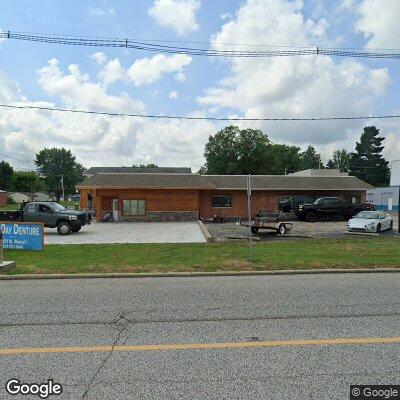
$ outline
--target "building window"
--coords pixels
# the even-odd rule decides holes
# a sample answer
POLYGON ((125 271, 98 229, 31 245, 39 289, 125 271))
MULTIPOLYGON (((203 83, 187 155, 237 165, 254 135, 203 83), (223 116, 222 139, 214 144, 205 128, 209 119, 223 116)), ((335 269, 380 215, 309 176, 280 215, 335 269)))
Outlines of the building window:
POLYGON ((213 195, 212 198, 212 207, 231 207, 231 195, 213 195))
POLYGON ((123 205, 124 215, 128 216, 145 215, 145 200, 123 200, 123 205))

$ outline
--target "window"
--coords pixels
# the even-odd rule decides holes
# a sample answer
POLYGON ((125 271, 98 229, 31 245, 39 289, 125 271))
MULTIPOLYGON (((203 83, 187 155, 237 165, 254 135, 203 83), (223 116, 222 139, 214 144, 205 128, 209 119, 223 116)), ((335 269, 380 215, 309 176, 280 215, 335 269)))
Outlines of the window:
POLYGON ((36 204, 28 204, 25 211, 27 212, 25 213, 35 213, 36 211, 36 204))
POLYGON ((131 215, 145 215, 145 200, 123 200, 123 205, 124 215, 128 216, 131 215))
POLYGON ((213 195, 212 198, 212 207, 231 207, 231 195, 213 195))
POLYGON ((52 211, 52 210, 49 206, 41 204, 39 204, 38 209, 39 212, 47 213, 51 213, 52 211))

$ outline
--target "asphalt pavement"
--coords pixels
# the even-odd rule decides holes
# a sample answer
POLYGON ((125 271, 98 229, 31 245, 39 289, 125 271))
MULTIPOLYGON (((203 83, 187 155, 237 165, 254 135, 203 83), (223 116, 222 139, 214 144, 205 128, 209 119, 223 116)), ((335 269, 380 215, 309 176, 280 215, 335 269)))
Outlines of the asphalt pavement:
POLYGON ((400 274, 394 273, 355 274, 172 278, 0 281, 0 399, 38 399, 38 396, 11 396, 5 392, 5 383, 12 378, 20 379, 22 383, 41 383, 51 379, 63 386, 63 394, 48 399, 331 399, 349 399, 350 384, 400 384, 400 274))

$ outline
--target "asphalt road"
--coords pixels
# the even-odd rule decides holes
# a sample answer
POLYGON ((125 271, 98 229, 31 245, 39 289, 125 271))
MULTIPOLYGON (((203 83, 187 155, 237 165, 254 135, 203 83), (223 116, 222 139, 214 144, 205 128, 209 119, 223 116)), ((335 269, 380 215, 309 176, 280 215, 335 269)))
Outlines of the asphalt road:
POLYGON ((0 399, 39 399, 31 396, 9 396, 5 390, 5 382, 13 377, 28 383, 40 383, 52 379, 63 386, 64 393, 51 399, 348 399, 350 384, 400 384, 400 274, 374 274, 306 275, 282 276, 174 278, 0 281, 0 399), (380 343, 378 338, 392 338, 393 343, 380 343), (359 344, 351 341, 355 338, 363 338, 359 344), (188 348, 179 348, 186 343, 188 348))

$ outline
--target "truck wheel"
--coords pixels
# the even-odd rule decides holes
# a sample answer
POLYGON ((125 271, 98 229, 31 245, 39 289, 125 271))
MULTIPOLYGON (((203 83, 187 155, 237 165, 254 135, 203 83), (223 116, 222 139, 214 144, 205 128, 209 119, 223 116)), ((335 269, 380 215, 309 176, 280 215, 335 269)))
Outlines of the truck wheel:
POLYGON ((286 234, 287 230, 286 225, 284 224, 280 224, 278 230, 279 234, 284 235, 286 234))
POLYGON ((81 230, 81 226, 75 226, 71 228, 73 233, 79 232, 81 230))
POLYGON ((57 226, 57 231, 59 235, 68 235, 70 234, 72 230, 71 226, 68 222, 62 221, 64 222, 60 222, 57 226))
POLYGON ((376 231, 376 233, 380 233, 382 228, 380 222, 377 226, 376 231))
POLYGON ((307 213, 305 218, 307 222, 315 222, 317 219, 317 217, 315 213, 309 212, 311 213, 307 213))
POLYGON ((259 230, 259 228, 257 227, 251 227, 251 231, 253 234, 257 234, 259 230))

